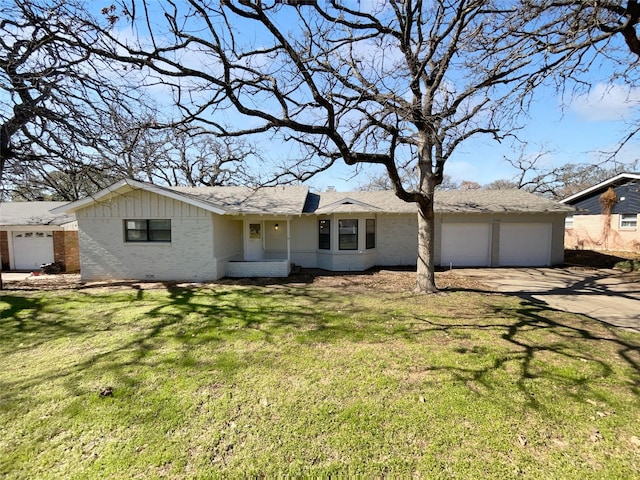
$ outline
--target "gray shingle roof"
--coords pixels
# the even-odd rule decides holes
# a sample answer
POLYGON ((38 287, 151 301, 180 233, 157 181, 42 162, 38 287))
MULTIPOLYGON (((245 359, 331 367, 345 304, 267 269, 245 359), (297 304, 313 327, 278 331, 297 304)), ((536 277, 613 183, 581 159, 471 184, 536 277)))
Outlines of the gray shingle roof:
POLYGON ((347 192, 331 192, 320 193, 317 210, 308 212, 319 214, 342 213, 386 212, 395 213, 416 213, 417 209, 414 204, 405 202, 399 199, 393 191, 369 191, 347 192))
POLYGON ((548 213, 573 212, 575 209, 551 199, 532 194, 522 190, 482 190, 448 191, 440 191, 436 193, 435 202, 435 210, 439 213, 548 213))
POLYGON ((0 225, 7 226, 51 225, 58 226, 75 221, 75 215, 57 214, 52 214, 49 210, 66 204, 69 202, 56 202, 38 201, 36 202, 6 202, 0 203, 0 225))
POLYGON ((230 213, 296 215, 303 213, 308 191, 308 186, 288 186, 286 187, 264 187, 255 189, 247 187, 169 187, 168 189, 221 208, 230 213))
MULTIPOLYGON (((222 214, 297 215, 303 214, 362 213, 417 213, 417 205, 399 200, 393 191, 372 191, 311 193, 307 186, 287 186, 252 188, 248 187, 166 187, 125 179, 91 197, 68 204, 56 211, 71 212, 84 207, 119 190, 142 189, 190 203, 202 208, 222 214)), ((567 213, 575 211, 573 207, 520 190, 464 190, 460 191, 436 191, 434 209, 436 213, 462 214, 479 213, 567 213)))
MULTIPOLYGON (((520 190, 463 190, 459 191, 436 191, 434 209, 436 213, 537 213, 570 212, 574 209, 553 200, 542 197, 520 190)), ((325 213, 354 213, 365 212, 414 213, 418 211, 415 204, 402 201, 391 191, 367 191, 365 192, 325 192, 318 194, 317 207, 313 210, 313 205, 305 212, 318 214, 325 213)))

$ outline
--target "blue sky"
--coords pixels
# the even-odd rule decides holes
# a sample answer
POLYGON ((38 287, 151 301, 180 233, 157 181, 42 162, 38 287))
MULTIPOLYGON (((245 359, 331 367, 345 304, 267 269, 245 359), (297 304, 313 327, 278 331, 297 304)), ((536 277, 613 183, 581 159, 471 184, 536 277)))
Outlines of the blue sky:
MULTIPOLYGON (((527 142, 526 154, 533 158, 541 152, 549 152, 540 159, 542 167, 551 168, 568 163, 582 163, 599 164, 609 158, 612 151, 616 149, 635 118, 634 113, 640 102, 637 93, 619 85, 596 84, 590 95, 576 98, 567 105, 550 88, 539 92, 529 112, 529 118, 518 133, 520 139, 527 142)), ((510 179, 518 173, 504 158, 519 158, 520 150, 507 141, 500 144, 486 137, 479 137, 463 143, 445 166, 445 172, 455 181, 469 180, 484 184, 500 179, 510 179)), ((325 189, 330 185, 341 191, 353 190, 366 181, 366 176, 362 175, 352 179, 353 168, 341 165, 307 183, 318 189, 325 189)), ((640 139, 631 141, 617 154, 616 161, 629 164, 638 158, 640 139)))
MULTIPOLYGON (((578 97, 561 99, 556 90, 551 88, 539 90, 534 98, 527 119, 523 120, 521 129, 518 133, 519 139, 527 143, 525 155, 535 158, 541 152, 548 152, 540 160, 539 167, 550 168, 569 163, 602 163, 617 146, 632 122, 638 118, 634 114, 640 102, 640 90, 629 89, 622 83, 612 85, 607 83, 611 74, 606 68, 595 69, 584 79, 593 85, 590 94, 578 97)), ((510 140, 499 144, 486 137, 476 137, 463 142, 446 164, 444 172, 457 182, 468 180, 484 184, 500 179, 511 179, 518 173, 504 158, 517 159, 521 152, 510 140)), ((332 169, 306 182, 319 191, 331 186, 341 191, 353 190, 368 180, 364 172, 354 177, 355 169, 339 162, 332 169)), ((296 149, 287 144, 280 144, 268 141, 269 150, 268 154, 273 161, 296 157, 296 149)), ((638 142, 633 140, 617 154, 616 160, 623 163, 634 161, 637 157, 638 142)), ((240 36, 255 40, 258 35, 251 28, 241 30, 240 36)), ((286 7, 280 12, 285 17, 295 12, 286 7)), ((189 60, 196 63, 203 60, 191 54, 189 60)), ((363 0, 363 2, 375 2, 378 0, 363 0)), ((206 61, 201 65, 209 66, 206 61)), ((163 22, 163 15, 158 19, 163 22)))

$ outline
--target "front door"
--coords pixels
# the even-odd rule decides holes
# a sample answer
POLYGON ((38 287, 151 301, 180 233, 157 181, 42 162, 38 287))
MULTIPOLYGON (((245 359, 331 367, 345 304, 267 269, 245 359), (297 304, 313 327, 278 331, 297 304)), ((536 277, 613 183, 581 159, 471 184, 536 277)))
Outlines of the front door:
POLYGON ((245 261, 258 261, 263 259, 263 233, 262 223, 249 223, 247 229, 245 247, 245 261))

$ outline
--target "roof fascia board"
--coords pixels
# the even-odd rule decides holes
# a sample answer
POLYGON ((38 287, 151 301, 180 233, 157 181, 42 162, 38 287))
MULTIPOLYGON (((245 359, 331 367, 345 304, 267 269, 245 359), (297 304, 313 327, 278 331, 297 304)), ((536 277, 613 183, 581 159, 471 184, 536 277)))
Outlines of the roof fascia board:
POLYGON ((640 174, 621 173, 613 177, 598 184, 583 190, 572 195, 564 199, 560 200, 560 203, 565 203, 579 198, 599 189, 616 182, 617 181, 624 178, 631 180, 635 179, 638 180, 640 179, 640 174))
POLYGON ((91 196, 84 199, 69 203, 51 210, 52 213, 64 213, 75 212, 80 209, 99 201, 116 193, 120 190, 126 187, 131 187, 126 191, 140 189, 192 205, 217 214, 225 214, 227 211, 205 202, 194 199, 187 195, 157 186, 141 182, 131 179, 124 179, 102 190, 91 196))

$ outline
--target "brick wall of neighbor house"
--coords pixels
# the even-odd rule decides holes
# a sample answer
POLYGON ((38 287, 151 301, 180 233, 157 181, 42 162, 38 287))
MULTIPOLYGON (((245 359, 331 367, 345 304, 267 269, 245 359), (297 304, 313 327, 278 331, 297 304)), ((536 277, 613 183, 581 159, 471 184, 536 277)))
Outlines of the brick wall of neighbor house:
POLYGON ((619 229, 620 216, 612 213, 609 228, 605 225, 606 217, 602 215, 574 215, 573 220, 573 227, 565 229, 565 247, 573 249, 602 250, 625 251, 636 252, 640 251, 640 231, 638 228, 632 229, 619 229))
POLYGON ((4 270, 9 270, 10 266, 9 258, 8 239, 8 231, 0 231, 0 247, 1 269, 4 270))
POLYGON ((77 231, 54 231, 53 234, 54 261, 62 266, 64 272, 76 272, 80 270, 79 244, 77 231))
POLYGON ((80 230, 81 276, 82 280, 119 279, 205 281, 219 278, 213 251, 213 220, 209 211, 148 192, 136 190, 116 197, 109 202, 103 202, 78 210, 76 214, 80 230), (171 219, 172 239, 170 243, 128 243, 124 241, 124 219, 155 219, 171 219))

